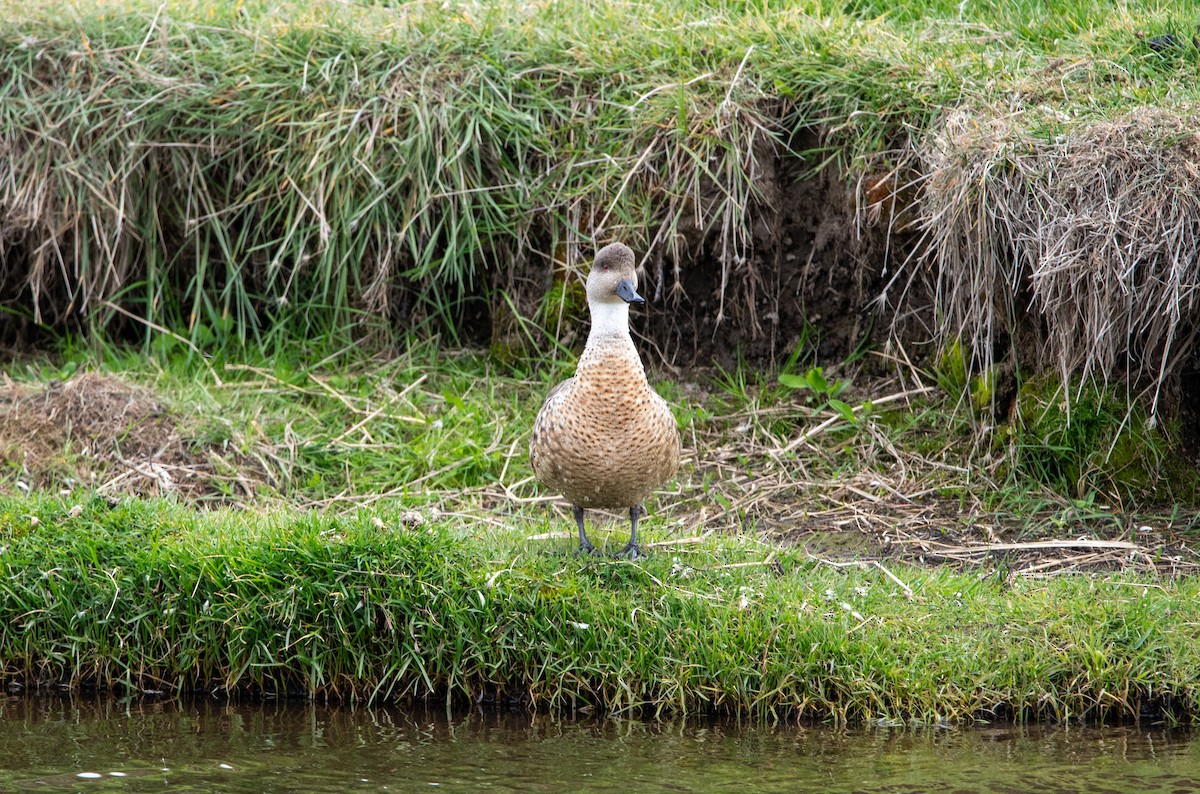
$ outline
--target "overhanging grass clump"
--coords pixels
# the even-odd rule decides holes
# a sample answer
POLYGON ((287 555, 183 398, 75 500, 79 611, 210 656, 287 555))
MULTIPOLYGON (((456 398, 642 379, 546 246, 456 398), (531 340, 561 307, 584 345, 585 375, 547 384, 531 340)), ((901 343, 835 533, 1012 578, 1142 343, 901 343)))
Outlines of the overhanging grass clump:
POLYGON ((1080 119, 1042 108, 1019 111, 995 107, 956 110, 919 152, 926 175, 920 204, 926 244, 917 258, 931 275, 938 335, 943 345, 965 340, 970 369, 986 373, 1001 359, 1015 360, 1027 371, 1057 368, 1063 384, 1092 384, 1103 392, 1111 382, 1148 390, 1150 416, 1156 416, 1163 387, 1177 386, 1180 372, 1194 365, 1194 343, 1200 314, 1200 138, 1193 126, 1194 107, 1185 105, 1169 109, 1143 108, 1112 117, 1092 114, 1080 119))
POLYGON ((9 680, 160 690, 204 689, 356 699, 440 698, 468 702, 499 694, 551 709, 584 707, 686 714, 721 712, 765 717, 858 720, 905 718, 1136 716, 1149 707, 1183 719, 1195 712, 1200 664, 1200 600, 1195 579, 1140 581, 1121 574, 1030 582, 893 566, 913 597, 880 569, 823 566, 803 555, 729 539, 662 549, 639 564, 572 556, 571 541, 530 541, 520 531, 466 529, 445 518, 419 527, 390 511, 339 518, 316 514, 199 513, 162 501, 74 502, 37 498, 0 501, 0 657, 9 680))
MULTIPOLYGON (((133 303, 145 319, 244 337, 281 320, 309 318, 312 333, 368 318, 413 321, 438 313, 456 329, 455 301, 489 283, 511 288, 520 264, 534 257, 544 262, 565 242, 567 265, 574 264, 582 238, 619 233, 644 248, 649 234, 676 248, 679 224, 719 225, 729 268, 746 252, 746 215, 753 200, 755 141, 770 133, 756 107, 766 94, 736 68, 765 30, 734 25, 662 37, 625 6, 552 13, 500 4, 447 11, 434 3, 394 11, 329 3, 275 10, 219 7, 117 10, 98 5, 64 25, 56 8, 5 22, 6 134, 0 146, 12 163, 0 180, 3 239, 22 269, 12 273, 8 291, 28 297, 39 323, 83 312, 103 322, 114 317, 107 301, 133 303), (688 56, 679 85, 661 60, 668 52, 688 56)), ((677 7, 663 10, 653 25, 679 22, 677 7)))

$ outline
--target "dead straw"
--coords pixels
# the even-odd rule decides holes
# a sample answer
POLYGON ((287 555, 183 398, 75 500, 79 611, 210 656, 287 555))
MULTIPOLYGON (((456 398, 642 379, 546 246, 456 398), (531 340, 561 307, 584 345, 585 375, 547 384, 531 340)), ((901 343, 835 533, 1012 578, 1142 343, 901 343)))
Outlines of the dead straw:
POLYGON ((985 372, 1015 348, 1022 367, 1058 369, 1065 383, 1113 379, 1149 389, 1152 417, 1156 414, 1164 387, 1175 381, 1196 336, 1200 275, 1200 144, 1192 108, 1140 108, 1115 118, 1064 120, 1041 108, 1012 114, 989 106, 953 110, 913 154, 929 177, 921 184, 920 209, 924 240, 906 269, 909 288, 928 271, 928 290, 939 322, 934 330, 943 345, 958 339, 967 344, 971 370, 985 372))

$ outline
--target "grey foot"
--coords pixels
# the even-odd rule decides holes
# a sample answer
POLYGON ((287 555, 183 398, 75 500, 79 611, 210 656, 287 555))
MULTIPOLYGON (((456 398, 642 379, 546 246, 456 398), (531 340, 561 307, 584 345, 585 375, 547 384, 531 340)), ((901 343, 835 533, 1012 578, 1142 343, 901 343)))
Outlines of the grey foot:
POLYGON ((583 508, 578 506, 573 506, 573 514, 577 525, 580 544, 577 554, 581 556, 586 555, 597 555, 599 553, 586 534, 584 526, 584 518, 585 512, 583 508))
POLYGON ((629 541, 626 546, 615 556, 631 560, 644 559, 647 555, 643 553, 638 543, 638 521, 640 517, 644 512, 643 508, 639 505, 635 505, 629 509, 629 513, 631 524, 631 535, 629 541))
POLYGON ((643 552, 637 543, 630 541, 622 550, 615 555, 618 558, 633 560, 645 559, 649 556, 643 552))

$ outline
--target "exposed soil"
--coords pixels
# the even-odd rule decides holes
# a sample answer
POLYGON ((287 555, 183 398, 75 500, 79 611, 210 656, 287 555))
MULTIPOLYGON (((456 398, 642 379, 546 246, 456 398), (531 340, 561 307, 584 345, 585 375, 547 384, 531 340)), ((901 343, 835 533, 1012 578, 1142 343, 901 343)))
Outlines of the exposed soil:
MULTIPOLYGON (((872 304, 887 281, 887 262, 905 254, 913 239, 902 229, 911 214, 909 206, 897 206, 896 194, 912 198, 891 185, 876 190, 883 178, 867 176, 855 183, 832 167, 813 175, 811 162, 763 145, 756 158, 762 200, 747 209, 751 237, 747 256, 726 262, 719 233, 696 227, 690 217, 682 217, 678 230, 685 261, 675 261, 667 245, 635 253, 647 259, 641 281, 648 304, 631 314, 635 333, 643 339, 648 358, 673 367, 687 368, 717 364, 729 370, 739 361, 768 365, 786 357, 802 345, 826 366, 843 360, 865 343, 883 341, 892 326, 892 317, 881 317, 872 304)), ((550 273, 544 257, 530 257, 515 269, 495 271, 489 323, 468 326, 472 342, 488 344, 501 353, 527 345, 529 332, 513 315, 513 307, 535 321, 547 290, 561 287, 562 272, 550 273)), ((586 311, 579 328, 557 328, 560 343, 570 345, 586 338, 586 311)), ((916 345, 928 341, 928 329, 899 325, 916 345)), ((810 149, 819 146, 814 133, 794 142, 794 149, 810 149)))
POLYGON ((249 493, 254 467, 247 461, 210 446, 188 443, 181 433, 179 418, 149 391, 108 375, 90 372, 37 388, 5 379, 0 384, 0 463, 19 472, 16 482, 31 489, 97 488, 101 493, 158 496, 172 493, 195 499, 225 496, 235 489, 249 493))
POLYGON ((722 302, 722 265, 716 239, 697 240, 695 257, 681 269, 682 298, 661 307, 651 306, 645 313, 644 332, 676 355, 675 364, 717 363, 729 369, 739 360, 767 363, 791 353, 802 340, 815 346, 820 361, 836 364, 869 338, 874 318, 868 302, 880 291, 883 236, 868 228, 857 234, 855 196, 847 184, 827 171, 814 178, 802 173, 803 163, 792 157, 774 159, 761 186, 770 203, 758 211, 751 255, 729 273, 722 302))
MULTIPOLYGON (((741 407, 685 434, 685 463, 671 489, 657 498, 658 519, 649 531, 663 546, 712 533, 748 534, 805 549, 814 558, 833 565, 889 565, 892 560, 924 565, 950 564, 987 575, 1037 577, 1080 571, 1133 570, 1169 575, 1200 572, 1200 516, 1170 504, 1165 494, 1155 503, 1128 508, 1077 502, 1027 482, 1025 496, 1003 496, 990 505, 982 501, 1004 489, 1008 476, 991 456, 971 455, 969 436, 939 438, 934 445, 922 444, 922 432, 914 426, 902 442, 890 435, 884 419, 868 417, 852 431, 829 410, 812 408, 800 400, 741 407)), ((878 400, 880 414, 925 388, 890 378, 860 379, 861 371, 840 373, 855 383, 844 394, 851 403, 878 400)), ((709 402, 701 393, 691 397, 709 402)))
POLYGON ((1193 574, 1200 570, 1200 549, 1196 548, 1197 519, 1190 516, 1127 516, 1047 511, 1042 516, 1019 516, 964 506, 957 500, 925 498, 909 502, 857 500, 818 510, 781 535, 780 540, 803 547, 815 558, 832 565, 888 563, 892 559, 919 564, 949 564, 1010 580, 1019 577, 1048 577, 1070 572, 1120 570, 1150 571, 1162 575, 1193 574), (1031 532, 1031 525, 1043 527, 1042 533, 1031 532))

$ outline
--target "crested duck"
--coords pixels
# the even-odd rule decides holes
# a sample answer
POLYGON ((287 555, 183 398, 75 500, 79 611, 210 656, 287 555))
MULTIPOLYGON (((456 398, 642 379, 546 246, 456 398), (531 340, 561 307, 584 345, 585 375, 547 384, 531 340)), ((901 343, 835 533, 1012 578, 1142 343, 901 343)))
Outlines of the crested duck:
POLYGON ((631 524, 631 538, 619 555, 633 559, 643 556, 638 543, 637 525, 645 496, 674 476, 678 467, 680 440, 677 424, 665 400, 651 388, 629 330, 629 304, 646 302, 637 292, 638 282, 633 251, 623 244, 615 243, 598 250, 586 283, 591 328, 574 376, 551 389, 534 423, 529 451, 533 470, 539 482, 563 494, 572 505, 582 553, 597 553, 584 528, 584 513, 587 508, 628 508, 631 524))

